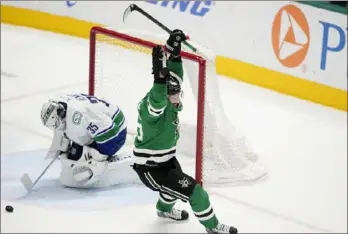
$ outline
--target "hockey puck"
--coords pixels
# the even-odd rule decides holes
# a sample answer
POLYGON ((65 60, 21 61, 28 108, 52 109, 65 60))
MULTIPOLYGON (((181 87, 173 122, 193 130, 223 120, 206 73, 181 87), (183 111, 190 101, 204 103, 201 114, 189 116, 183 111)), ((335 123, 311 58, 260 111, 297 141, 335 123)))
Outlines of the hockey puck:
POLYGON ((14 209, 12 206, 8 205, 5 207, 5 209, 6 211, 12 213, 14 209))

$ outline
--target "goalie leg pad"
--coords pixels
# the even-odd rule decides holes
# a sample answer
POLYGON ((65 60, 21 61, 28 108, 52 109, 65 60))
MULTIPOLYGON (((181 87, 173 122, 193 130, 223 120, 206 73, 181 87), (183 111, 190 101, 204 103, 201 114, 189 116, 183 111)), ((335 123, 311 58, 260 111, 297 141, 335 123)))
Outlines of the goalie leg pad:
POLYGON ((142 184, 142 183, 136 173, 135 174, 133 169, 132 171, 133 162, 131 156, 131 152, 126 152, 114 156, 109 159, 109 162, 107 171, 105 175, 105 176, 109 184, 142 184))
POLYGON ((75 181, 79 184, 83 185, 84 184, 90 179, 92 178, 93 174, 92 170, 87 167, 78 167, 73 170, 73 177, 75 181))
POLYGON ((70 187, 80 188, 85 187, 93 187, 94 184, 97 183, 104 174, 107 169, 108 165, 108 161, 100 162, 96 161, 92 159, 87 161, 75 161, 68 159, 66 154, 61 154, 61 165, 62 165, 60 177, 60 182, 64 185, 70 187))

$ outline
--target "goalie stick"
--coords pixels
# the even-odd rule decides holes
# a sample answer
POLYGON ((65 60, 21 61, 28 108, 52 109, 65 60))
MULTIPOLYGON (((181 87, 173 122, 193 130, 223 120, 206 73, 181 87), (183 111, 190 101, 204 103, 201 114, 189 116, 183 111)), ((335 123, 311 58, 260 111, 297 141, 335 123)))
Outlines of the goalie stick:
POLYGON ((34 182, 33 182, 27 173, 23 174, 20 180, 27 191, 27 194, 30 194, 33 188, 41 178, 46 172, 49 168, 54 162, 57 159, 61 152, 59 151, 58 151, 51 161, 46 167, 43 171, 34 182))
MULTIPOLYGON (((165 31, 170 34, 172 34, 172 31, 164 25, 149 14, 135 4, 131 4, 125 11, 123 15, 123 21, 125 24, 125 21, 128 16, 131 12, 136 11, 140 13, 157 25, 165 31)), ((194 52, 198 51, 197 50, 197 49, 186 41, 183 41, 183 44, 187 46, 189 48, 194 52)))

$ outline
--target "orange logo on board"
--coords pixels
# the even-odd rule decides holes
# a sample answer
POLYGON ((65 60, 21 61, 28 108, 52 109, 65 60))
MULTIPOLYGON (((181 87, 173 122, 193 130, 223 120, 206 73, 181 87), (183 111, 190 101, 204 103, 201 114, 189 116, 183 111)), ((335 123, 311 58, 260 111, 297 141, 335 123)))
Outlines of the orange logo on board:
POLYGON ((297 7, 293 5, 286 5, 279 10, 274 19, 272 27, 272 44, 274 52, 279 62, 284 66, 289 68, 298 66, 302 63, 305 58, 307 54, 310 42, 310 35, 309 26, 306 18, 303 12, 297 7))

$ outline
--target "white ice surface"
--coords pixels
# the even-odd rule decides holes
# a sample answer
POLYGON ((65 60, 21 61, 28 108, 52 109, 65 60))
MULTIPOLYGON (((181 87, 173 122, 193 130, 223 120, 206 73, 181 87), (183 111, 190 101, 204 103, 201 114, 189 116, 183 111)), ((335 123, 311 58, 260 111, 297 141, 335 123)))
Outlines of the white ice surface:
MULTIPOLYGON (((102 191, 87 191, 65 190, 54 181, 58 176, 54 168, 45 178, 32 197, 24 200, 14 200, 20 188, 18 179, 23 172, 39 173, 47 162, 42 161, 44 149, 49 148, 52 132, 41 126, 39 115, 42 102, 54 93, 87 92, 88 70, 88 40, 2 24, 1 29, 1 210, 1 232, 163 232, 204 232, 203 228, 190 211, 192 219, 188 222, 180 224, 156 219, 154 203, 157 195, 142 187, 115 188, 102 191), (12 214, 4 212, 4 206, 8 204, 14 205, 15 210, 12 214)), ((269 176, 267 180, 257 184, 234 187, 208 188, 214 209, 219 219, 223 222, 234 225, 242 232, 347 232, 347 113, 339 111, 221 77, 219 83, 226 112, 237 127, 242 130, 269 167, 269 176)), ((178 205, 190 209, 188 205, 180 203, 178 205)))

